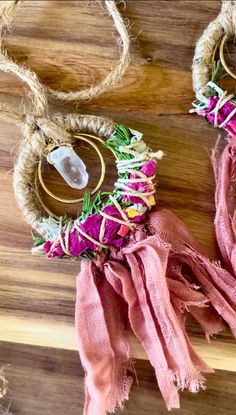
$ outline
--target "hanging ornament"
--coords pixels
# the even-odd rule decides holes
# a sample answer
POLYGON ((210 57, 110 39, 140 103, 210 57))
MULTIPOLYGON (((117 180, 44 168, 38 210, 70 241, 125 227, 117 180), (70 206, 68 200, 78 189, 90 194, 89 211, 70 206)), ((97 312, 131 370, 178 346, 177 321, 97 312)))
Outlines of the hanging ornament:
POLYGON ((122 41, 122 49, 120 59, 114 70, 98 85, 83 91, 69 93, 52 90, 41 85, 35 73, 15 63, 2 53, 0 57, 0 70, 14 74, 27 83, 32 92, 32 108, 30 113, 22 114, 6 104, 0 104, 0 117, 21 126, 23 137, 14 168, 13 182, 16 199, 27 223, 31 225, 35 232, 33 254, 43 254, 56 262, 59 258, 81 258, 81 269, 77 278, 75 321, 78 348, 85 373, 85 396, 84 415, 104 415, 121 407, 128 398, 132 380, 132 366, 127 336, 128 323, 141 343, 154 369, 159 387, 168 409, 179 407, 179 391, 186 389, 194 393, 205 386, 203 373, 213 372, 193 349, 185 328, 186 317, 190 313, 202 327, 208 338, 221 330, 224 326, 223 320, 228 323, 232 331, 236 336, 236 282, 232 275, 210 260, 185 226, 176 216, 166 210, 156 209, 156 170, 163 151, 152 151, 139 132, 102 117, 77 114, 49 114, 47 95, 52 95, 62 100, 83 100, 97 96, 120 79, 129 63, 129 38, 122 19, 113 1, 105 1, 106 6, 113 19, 122 41), (43 180, 42 167, 45 162, 52 162, 69 184, 85 188, 87 179, 86 170, 86 159, 81 160, 75 152, 75 143, 77 139, 84 141, 96 150, 101 164, 101 176, 91 193, 83 192, 81 212, 74 218, 66 214, 59 217, 46 206, 41 195, 41 187, 51 197, 63 203, 78 203, 82 199, 65 199, 49 190, 43 180), (106 172, 106 166, 100 147, 108 148, 115 158, 117 177, 112 189, 107 193, 100 191, 106 172))
MULTIPOLYGON (((212 22, 209 25, 196 45, 195 55, 193 61, 193 86, 196 93, 197 100, 193 103, 194 108, 189 112, 194 112, 203 117, 216 128, 225 130, 227 134, 225 138, 227 143, 222 152, 220 148, 218 139, 214 149, 213 149, 211 158, 214 170, 216 186, 215 195, 216 214, 215 217, 215 226, 217 239, 224 263, 227 269, 236 277, 236 269, 235 208, 232 204, 232 197, 235 178, 236 144, 235 140, 236 136, 236 96, 234 92, 230 94, 219 86, 222 78, 228 75, 236 80, 236 76, 226 62, 224 55, 224 47, 228 39, 235 35, 235 23, 236 3, 233 1, 223 1, 221 11, 218 17, 212 22)), ((228 291, 230 295, 232 287, 228 286, 228 291)))

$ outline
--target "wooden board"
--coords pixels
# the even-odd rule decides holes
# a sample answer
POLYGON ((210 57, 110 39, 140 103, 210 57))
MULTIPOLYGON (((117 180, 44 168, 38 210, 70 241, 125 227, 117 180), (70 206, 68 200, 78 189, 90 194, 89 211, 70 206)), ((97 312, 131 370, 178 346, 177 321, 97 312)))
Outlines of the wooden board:
MULTIPOLYGON (((16 415, 39 415, 43 413, 47 415, 72 415, 76 414, 82 415, 83 397, 82 399, 84 382, 83 375, 83 370, 79 363, 77 352, 55 349, 53 353, 51 349, 39 347, 0 342, 2 363, 11 364, 7 371, 10 387, 10 397, 11 403, 10 410, 16 415)), ((208 415, 212 413, 219 415, 235 415, 235 390, 236 374, 217 370, 215 373, 207 376, 207 390, 201 392, 197 395, 187 392, 181 393, 181 411, 174 410, 170 413, 185 415, 208 415)), ((149 363, 143 360, 137 360, 135 366, 138 379, 138 384, 134 381, 130 395, 130 399, 126 402, 124 411, 117 411, 116 415, 149 415, 154 414, 165 415, 170 414, 166 408, 156 383, 154 372, 149 363)), ((4 402, 8 407, 9 399, 4 402)))
MULTIPOLYGON (((62 105, 52 106, 52 111, 75 111, 106 116, 143 132, 146 139, 153 149, 163 149, 166 155, 159 168, 158 205, 172 210, 185 222, 213 258, 220 258, 216 248, 213 224, 214 214, 214 183, 209 154, 218 133, 201 119, 188 113, 194 98, 191 85, 191 62, 195 43, 207 23, 217 15, 220 6, 218 1, 191 1, 181 0, 177 2, 156 0, 141 1, 129 0, 126 9, 121 11, 131 21, 132 47, 132 62, 123 81, 114 90, 95 100, 77 107, 72 105, 62 105)), ((24 222, 14 199, 12 188, 12 170, 21 134, 19 128, 0 121, 0 152, 1 194, 0 217, 1 221, 0 236, 1 263, 0 268, 0 340, 73 350, 75 346, 73 330, 73 319, 75 292, 75 277, 79 270, 79 262, 61 261, 51 261, 30 255, 31 241, 30 229, 24 222)), ((12 31, 4 36, 4 44, 11 57, 37 71, 42 81, 55 88, 76 90, 97 82, 103 78, 115 64, 118 56, 118 49, 115 38, 112 34, 112 22, 100 9, 96 2, 78 1, 25 1, 16 16, 12 31)), ((190 328, 197 350, 215 368, 236 371, 235 345, 230 335, 223 335, 211 345, 207 344, 192 322, 190 328), (228 347, 223 347, 225 339, 228 347)), ((23 107, 22 98, 27 92, 26 86, 8 74, 0 74, 1 100, 23 107)), ((132 340, 133 355, 139 358, 146 358, 139 346, 132 340)), ((109 160, 109 178, 106 187, 115 179, 114 163, 109 160)))

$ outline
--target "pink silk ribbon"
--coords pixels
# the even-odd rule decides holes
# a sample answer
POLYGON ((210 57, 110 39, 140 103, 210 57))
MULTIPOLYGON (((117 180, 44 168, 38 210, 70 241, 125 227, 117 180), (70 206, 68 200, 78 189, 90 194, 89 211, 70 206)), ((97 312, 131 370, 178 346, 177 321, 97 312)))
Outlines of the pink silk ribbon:
POLYGON ((230 325, 232 332, 236 335, 236 281, 229 273, 207 259, 205 255, 188 230, 177 217, 164 209, 150 214, 146 224, 137 228, 126 245, 119 250, 115 249, 110 251, 109 256, 98 255, 94 262, 82 260, 81 271, 77 279, 77 295, 75 319, 79 353, 85 372, 85 398, 84 415, 104 415, 108 412, 114 412, 117 407, 121 408, 128 397, 132 381, 129 371, 132 367, 129 355, 129 349, 127 341, 127 326, 128 322, 145 350, 154 369, 159 387, 168 409, 179 407, 179 390, 187 389, 194 393, 205 387, 203 374, 212 371, 195 352, 185 330, 185 320, 188 312, 198 321, 208 337, 224 328, 223 319, 230 325))

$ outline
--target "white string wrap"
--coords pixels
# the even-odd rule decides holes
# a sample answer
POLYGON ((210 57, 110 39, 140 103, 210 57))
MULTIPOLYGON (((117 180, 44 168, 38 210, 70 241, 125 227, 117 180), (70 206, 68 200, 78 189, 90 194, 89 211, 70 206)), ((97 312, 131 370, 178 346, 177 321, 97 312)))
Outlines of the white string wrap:
MULTIPOLYGON (((159 160, 163 157, 164 153, 160 151, 153 153, 150 149, 146 144, 142 149, 142 153, 137 155, 137 152, 133 150, 136 149, 140 146, 140 140, 135 140, 130 145, 124 146, 120 148, 123 153, 130 154, 134 157, 128 160, 116 160, 117 168, 119 173, 124 173, 124 172, 137 175, 140 178, 129 179, 131 178, 124 179, 120 178, 115 182, 116 193, 123 196, 136 197, 140 198, 147 206, 149 210, 152 206, 148 198, 154 194, 155 194, 155 185, 153 181, 154 177, 148 177, 140 171, 133 170, 137 167, 141 168, 148 160, 154 159, 159 160), (147 192, 139 192, 131 187, 130 188, 129 184, 134 183, 138 183, 140 182, 146 183, 152 189, 147 192)), ((142 145, 144 144, 142 141, 142 145)))
MULTIPOLYGON (((223 90, 217 85, 213 82, 211 81, 206 85, 217 92, 219 98, 217 103, 213 109, 208 113, 210 114, 214 114, 214 122, 213 126, 216 128, 222 128, 233 118, 236 113, 236 103, 230 100, 236 96, 233 94, 228 94, 228 92, 223 90), (229 101, 235 106, 225 119, 221 124, 218 124, 218 116, 219 112, 224 106, 229 101)), ((193 102, 193 105, 195 107, 188 112, 192 113, 200 113, 201 115, 201 111, 208 108, 208 98, 203 101, 205 102, 205 106, 203 106, 201 102, 197 103, 193 102)))

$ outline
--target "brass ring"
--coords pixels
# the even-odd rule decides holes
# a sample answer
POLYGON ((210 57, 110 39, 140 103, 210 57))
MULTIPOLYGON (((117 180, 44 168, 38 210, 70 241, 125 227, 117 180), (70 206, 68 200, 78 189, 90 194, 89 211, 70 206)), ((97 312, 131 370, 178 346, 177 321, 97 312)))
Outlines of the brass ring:
MULTIPOLYGON (((95 188, 91 191, 91 195, 95 194, 100 188, 101 187, 105 177, 106 167, 106 165, 102 154, 96 144, 88 138, 87 137, 93 138, 103 144, 104 144, 104 141, 98 137, 92 135, 86 134, 80 135, 72 135, 77 139, 81 139, 81 140, 86 142, 92 146, 94 148, 98 155, 100 159, 101 165, 101 173, 100 178, 95 188)), ((39 160, 37 171, 37 173, 40 184, 44 190, 48 195, 54 199, 59 201, 60 202, 68 204, 73 204, 78 203, 83 201, 83 197, 82 197, 75 199, 65 199, 60 197, 56 195, 48 189, 44 182, 42 175, 42 162, 43 161, 39 160)), ((42 205, 42 201, 40 197, 40 202, 42 205)), ((45 207, 43 204, 43 208, 45 209, 45 207)))
POLYGON ((224 46, 227 39, 227 35, 224 35, 220 43, 219 53, 220 57, 220 62, 221 60, 222 65, 225 70, 232 78, 236 79, 236 74, 232 71, 231 70, 227 64, 225 60, 224 53, 224 46))
POLYGON ((37 174, 35 177, 34 188, 35 186, 35 193, 39 203, 40 203, 41 206, 49 216, 50 217, 54 217, 54 218, 59 220, 60 218, 60 216, 58 216, 47 207, 43 201, 42 197, 41 197, 38 185, 39 180, 37 174))
POLYGON ((222 43, 222 36, 221 39, 220 37, 215 45, 212 55, 212 65, 214 68, 214 64, 218 61, 216 61, 216 54, 220 47, 221 41, 222 43))

